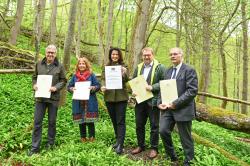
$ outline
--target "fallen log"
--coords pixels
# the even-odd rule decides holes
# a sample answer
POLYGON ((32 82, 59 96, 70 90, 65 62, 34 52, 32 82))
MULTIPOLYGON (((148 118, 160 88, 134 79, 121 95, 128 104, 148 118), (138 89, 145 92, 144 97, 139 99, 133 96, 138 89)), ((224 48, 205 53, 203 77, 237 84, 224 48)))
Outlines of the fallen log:
POLYGON ((21 49, 14 46, 8 43, 0 41, 0 62, 1 68, 8 69, 20 68, 23 69, 33 69, 34 67, 34 59, 33 52, 26 50, 21 49))
POLYGON ((199 103, 197 103, 196 119, 200 121, 206 121, 206 122, 214 124, 224 128, 242 132, 246 133, 250 133, 250 117, 246 115, 230 111, 217 107, 213 107, 199 103))

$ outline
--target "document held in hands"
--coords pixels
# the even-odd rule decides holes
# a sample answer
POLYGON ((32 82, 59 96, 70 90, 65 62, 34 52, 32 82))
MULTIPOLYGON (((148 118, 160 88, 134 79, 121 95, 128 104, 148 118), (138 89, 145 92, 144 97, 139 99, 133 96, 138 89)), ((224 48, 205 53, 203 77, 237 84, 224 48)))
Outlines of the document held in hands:
POLYGON ((122 74, 121 67, 120 65, 118 66, 105 66, 105 79, 106 89, 120 89, 124 88, 122 86, 122 74))
POLYGON ((160 88, 161 94, 162 104, 167 104, 171 103, 178 98, 178 94, 177 90, 176 79, 171 79, 167 80, 161 80, 160 83, 160 88))
POLYGON ((75 90, 73 91, 73 95, 72 99, 79 100, 89 100, 90 90, 90 81, 85 81, 83 82, 76 82, 75 85, 75 90))
POLYGON ((129 81, 130 86, 132 90, 136 95, 135 97, 138 104, 149 99, 153 97, 153 96, 152 92, 146 90, 146 86, 148 85, 145 79, 144 79, 143 75, 141 75, 129 81))
POLYGON ((35 96, 36 98, 40 97, 45 98, 50 98, 51 94, 50 90, 52 83, 52 75, 38 75, 37 77, 37 81, 36 86, 37 84, 37 90, 35 92, 35 96))

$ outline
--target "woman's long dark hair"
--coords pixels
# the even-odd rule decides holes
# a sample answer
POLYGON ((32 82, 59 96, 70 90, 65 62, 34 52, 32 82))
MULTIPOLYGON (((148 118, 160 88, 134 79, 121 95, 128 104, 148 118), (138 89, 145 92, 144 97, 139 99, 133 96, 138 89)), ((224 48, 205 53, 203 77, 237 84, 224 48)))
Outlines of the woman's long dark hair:
POLYGON ((113 50, 114 52, 114 50, 118 52, 119 59, 118 60, 118 64, 123 65, 124 64, 123 59, 122 52, 119 48, 115 47, 111 47, 113 48, 110 48, 109 53, 109 61, 107 65, 111 65, 112 63, 112 61, 111 56, 113 50))

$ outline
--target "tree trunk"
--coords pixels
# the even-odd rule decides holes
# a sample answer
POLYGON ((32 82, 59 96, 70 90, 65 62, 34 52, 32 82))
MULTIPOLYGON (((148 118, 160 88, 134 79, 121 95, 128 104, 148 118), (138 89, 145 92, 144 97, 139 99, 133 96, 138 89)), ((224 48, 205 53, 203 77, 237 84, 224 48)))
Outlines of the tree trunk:
POLYGON ((81 34, 82 30, 81 32, 82 26, 82 17, 83 13, 82 8, 82 0, 79 0, 77 15, 78 19, 77 17, 78 23, 76 38, 76 56, 78 59, 81 55, 81 44, 80 46, 81 42, 81 34))
MULTIPOLYGON (((209 83, 210 81, 210 72, 211 68, 210 63, 210 56, 211 38, 211 16, 211 10, 212 4, 211 0, 205 0, 203 1, 204 7, 203 20, 203 47, 202 54, 203 52, 201 69, 200 82, 199 80, 200 84, 199 91, 203 92, 207 92, 209 83)), ((204 96, 199 96, 198 101, 202 103, 206 103, 206 97, 204 96)))
MULTIPOLYGON (((242 20, 242 24, 243 40, 243 68, 242 80, 243 78, 242 87, 242 100, 248 101, 248 58, 249 60, 248 55, 248 21, 246 19, 246 7, 247 5, 246 0, 242 0, 241 3, 242 20)), ((247 106, 243 104, 241 106, 241 113, 247 115, 247 106)))
POLYGON ((52 0, 51 4, 52 8, 50 23, 50 37, 49 44, 56 44, 57 27, 56 24, 57 12, 57 8, 58 0, 52 0))
POLYGON ((180 0, 176 0, 176 47, 180 47, 181 34, 180 25, 180 0))
POLYGON ((215 124, 221 127, 228 129, 239 131, 247 133, 250 133, 250 117, 247 116, 243 114, 235 113, 237 112, 228 111, 224 109, 216 107, 212 107, 199 103, 197 103, 197 107, 196 118, 198 120, 205 121, 210 123, 215 124))
POLYGON ((34 28, 35 44, 35 61, 36 63, 39 58, 40 48, 40 44, 42 33, 43 23, 44 15, 44 11, 46 3, 46 1, 42 0, 37 0, 35 4, 36 11, 35 16, 34 28))
MULTIPOLYGON (((68 23, 68 30, 65 39, 64 46, 64 50, 63 63, 66 73, 68 73, 70 68, 71 48, 73 40, 74 34, 75 25, 76 19, 76 15, 78 0, 72 0, 70 5, 70 9, 68 23)), ((67 94, 66 88, 64 88, 61 93, 61 96, 59 105, 61 106, 65 104, 66 98, 66 92, 67 94)))
POLYGON ((99 51, 98 64, 102 66, 103 64, 103 62, 105 54, 105 49, 103 43, 104 34, 103 29, 103 20, 102 11, 101 0, 98 0, 98 29, 99 33, 98 31, 99 39, 99 51))
MULTIPOLYGON (((240 64, 241 64, 241 48, 242 45, 241 44, 242 42, 241 37, 236 37, 236 48, 235 57, 236 61, 235 59, 234 77, 234 98, 238 98, 239 100, 240 96, 239 94, 240 92, 239 88, 240 81, 239 83, 239 78, 241 66, 240 64)), ((239 105, 238 103, 234 103, 233 108, 233 110, 237 110, 235 111, 239 112, 239 105)))
POLYGON ((105 65, 108 61, 108 52, 110 48, 110 47, 112 44, 113 28, 113 16, 114 4, 114 0, 109 0, 109 5, 108 20, 107 28, 106 43, 104 55, 104 63, 105 65))
POLYGON ((70 6, 69 18, 68 23, 68 30, 65 38, 64 47, 64 53, 63 64, 65 68, 66 72, 68 72, 70 67, 70 61, 71 55, 70 55, 72 43, 74 35, 74 31, 76 19, 77 4, 78 0, 72 0, 70 6))
POLYGON ((133 58, 133 62, 131 64, 133 65, 131 69, 133 68, 133 70, 135 69, 141 57, 141 51, 144 46, 145 46, 145 42, 147 26, 150 24, 148 22, 149 18, 151 1, 149 0, 139 0, 138 2, 137 13, 139 13, 135 16, 139 17, 134 19, 136 20, 135 23, 136 23, 134 27, 132 28, 136 28, 131 31, 136 32, 131 34, 135 36, 131 38, 134 39, 130 42, 131 44, 131 56, 132 54, 131 61, 133 58))
POLYGON ((16 45, 17 36, 20 30, 20 28, 23 16, 24 6, 25 0, 18 0, 17 3, 17 7, 15 23, 11 29, 10 34, 9 43, 13 45, 16 45))

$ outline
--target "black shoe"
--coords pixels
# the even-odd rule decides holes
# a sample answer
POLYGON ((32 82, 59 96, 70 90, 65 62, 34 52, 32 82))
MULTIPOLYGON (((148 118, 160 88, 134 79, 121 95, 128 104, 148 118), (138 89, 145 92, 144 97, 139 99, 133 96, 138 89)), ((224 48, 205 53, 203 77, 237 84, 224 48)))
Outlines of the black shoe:
POLYGON ((40 152, 38 150, 30 149, 32 150, 28 150, 27 155, 30 156, 35 155, 33 154, 38 154, 40 152))
POLYGON ((191 166, 192 163, 193 165, 192 161, 184 161, 183 166, 191 166))
POLYGON ((111 146, 113 147, 111 148, 116 149, 119 144, 117 141, 116 143, 111 146))
POLYGON ((47 151, 52 150, 53 150, 55 146, 53 145, 55 144, 46 144, 45 148, 47 151))
POLYGON ((123 153, 123 145, 119 144, 118 145, 116 149, 115 148, 116 153, 120 155, 121 154, 123 153))

